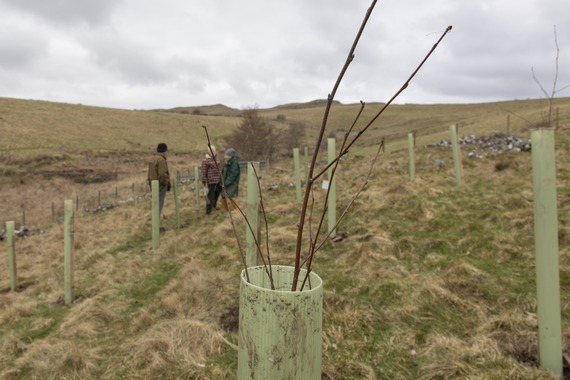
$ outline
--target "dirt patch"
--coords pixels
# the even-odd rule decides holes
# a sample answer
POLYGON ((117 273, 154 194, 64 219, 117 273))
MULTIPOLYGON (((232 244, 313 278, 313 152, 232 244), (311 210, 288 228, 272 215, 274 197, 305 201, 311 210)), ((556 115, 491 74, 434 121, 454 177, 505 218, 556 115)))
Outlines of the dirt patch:
POLYGON ((220 324, 223 329, 229 332, 237 332, 239 328, 239 304, 234 304, 228 308, 224 314, 220 318, 220 324))

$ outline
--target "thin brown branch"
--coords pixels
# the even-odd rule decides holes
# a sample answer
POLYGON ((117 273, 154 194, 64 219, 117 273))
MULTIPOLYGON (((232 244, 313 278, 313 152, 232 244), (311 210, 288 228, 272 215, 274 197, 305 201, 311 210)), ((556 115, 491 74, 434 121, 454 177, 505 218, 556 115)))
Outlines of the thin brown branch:
MULTIPOLYGON (((241 260, 245 271, 246 277, 247 282, 250 282, 249 274, 246 262, 245 254, 244 254, 236 228, 231 212, 231 207, 228 203, 228 208, 227 210, 230 221, 236 240, 241 260)), ((227 200, 229 200, 223 177, 222 172, 215 157, 216 156, 213 151, 211 146, 211 142, 208 131, 206 126, 203 125, 206 135, 208 143, 208 148, 210 152, 214 158, 214 162, 219 173, 222 185, 222 193, 227 200)), ((237 204, 234 205, 245 218, 245 216, 237 204)))
POLYGON ((545 96, 548 103, 547 115, 544 120, 546 125, 550 127, 552 122, 552 116, 554 100, 556 94, 560 92, 569 87, 570 85, 567 85, 557 90, 557 86, 559 71, 559 57, 560 51, 557 36, 557 29, 555 24, 554 27, 554 40, 556 52, 555 57, 555 69, 551 92, 549 93, 538 79, 536 75, 533 67, 531 67, 531 71, 533 79, 538 85, 541 90, 545 96))
POLYGON ((318 154, 318 150, 322 141, 326 127, 333 99, 348 68, 354 57, 354 53, 364 29, 378 0, 373 0, 367 11, 365 16, 344 64, 331 92, 328 97, 321 127, 315 147, 315 151, 310 164, 305 193, 300 215, 297 237, 292 291, 296 290, 298 280, 300 271, 301 251, 304 226, 309 197, 313 182, 313 173, 318 154))
MULTIPOLYGON (((365 107, 365 102, 360 101, 361 106, 351 126, 344 136, 343 142, 340 149, 341 153, 344 149, 347 141, 357 122, 360 118, 363 111, 365 107)), ((341 156, 337 156, 332 162, 327 163, 327 164, 323 170, 314 176, 314 179, 318 179, 320 177, 333 165, 337 166, 341 156)))
MULTIPOLYGON (((324 208, 321 214, 317 229, 314 235, 312 235, 310 240, 311 244, 310 245, 311 249, 308 256, 312 258, 315 252, 315 247, 320 235, 323 228, 325 217, 328 211, 328 202, 330 197, 331 185, 335 177, 336 172, 339 164, 339 159, 334 159, 334 165, 331 170, 329 181, 329 185, 324 199, 324 208)), ((351 126, 345 134, 342 143, 340 150, 343 150, 353 129, 360 118, 365 107, 365 103, 361 101, 361 106, 358 113, 355 117, 351 126)), ((325 240, 336 230, 337 222, 335 226, 329 231, 325 240)), ((314 178, 318 178, 324 171, 319 174, 314 178)), ((328 164, 326 168, 330 168, 332 164, 328 164)), ((310 263, 309 266, 310 269, 310 263)))
POLYGON ((312 266, 313 257, 322 247, 330 237, 331 233, 337 228, 340 223, 344 218, 352 207, 354 203, 358 197, 362 192, 368 183, 373 169, 377 161, 380 152, 384 150, 384 139, 382 139, 375 156, 372 161, 368 172, 363 184, 357 192, 353 197, 336 222, 334 226, 318 245, 314 244, 311 256, 306 258, 302 265, 308 262, 307 269, 310 270, 312 266))
POLYGON ((265 226, 266 240, 266 247, 267 263, 265 262, 261 248, 261 245, 258 241, 254 233, 254 238, 257 249, 258 247, 258 252, 262 260, 269 278, 271 285, 272 289, 275 289, 273 281, 273 276, 271 260, 269 244, 269 229, 264 204, 261 187, 258 173, 254 165, 251 165, 257 182, 259 197, 260 195, 260 205, 262 212, 265 226))

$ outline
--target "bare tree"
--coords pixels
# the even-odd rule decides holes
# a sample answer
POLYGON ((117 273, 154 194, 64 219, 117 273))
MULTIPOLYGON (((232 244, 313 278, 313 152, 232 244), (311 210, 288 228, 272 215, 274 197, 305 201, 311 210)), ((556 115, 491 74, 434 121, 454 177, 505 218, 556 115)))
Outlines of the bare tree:
POLYGON ((242 120, 237 130, 230 136, 226 139, 226 143, 230 146, 236 149, 241 159, 246 160, 257 160, 269 157, 274 153, 277 145, 278 135, 274 125, 270 123, 267 119, 259 115, 258 109, 255 107, 244 110, 241 116, 242 120))
POLYGON ((304 123, 300 122, 289 122, 287 129, 283 132, 281 142, 282 140, 283 149, 290 153, 295 148, 301 148, 306 132, 306 127, 304 123))
POLYGON ((554 78, 553 79, 552 88, 549 93, 538 79, 536 75, 533 67, 531 67, 531 70, 533 78, 538 85, 545 96, 547 100, 548 104, 547 114, 544 118, 544 124, 546 127, 550 127, 552 122, 553 103, 555 95, 560 92, 569 87, 570 85, 567 85, 559 89, 557 89, 558 76, 559 72, 559 47, 558 42, 556 25, 554 25, 554 40, 556 49, 554 78))

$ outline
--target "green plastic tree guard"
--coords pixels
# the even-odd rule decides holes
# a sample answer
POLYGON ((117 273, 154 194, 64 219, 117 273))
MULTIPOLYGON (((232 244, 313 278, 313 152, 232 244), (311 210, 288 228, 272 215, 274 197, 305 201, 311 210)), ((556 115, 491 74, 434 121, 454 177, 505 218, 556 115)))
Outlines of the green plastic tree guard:
POLYGON ((451 125, 450 128, 451 139, 452 145, 454 166, 455 172, 456 186, 462 186, 463 182, 463 173, 461 155, 461 149, 459 145, 458 137, 457 132, 457 125, 451 125))
POLYGON ((200 168, 196 166, 194 172, 194 181, 196 200, 196 209, 199 209, 201 200, 200 193, 201 186, 200 185, 201 182, 199 177, 200 175, 200 168))
POLYGON ((254 167, 257 172, 259 172, 259 162, 248 162, 247 179, 247 218, 249 225, 246 222, 246 263, 247 267, 252 267, 258 265, 257 259, 258 255, 258 249, 255 241, 258 229, 259 217, 258 213, 260 196, 259 191, 258 179, 255 175, 254 167))
POLYGON ((304 147, 304 171, 305 179, 308 179, 309 166, 308 147, 304 147))
POLYGON ((293 149, 294 165, 294 177, 295 181, 296 197, 296 201, 301 203, 302 199, 301 186, 300 165, 300 156, 298 147, 293 149))
POLYGON ((65 298, 65 304, 69 305, 73 302, 74 296, 74 266, 73 243, 73 200, 65 200, 64 203, 65 212, 64 223, 64 276, 65 298))
POLYGON ((415 178, 415 162, 414 141, 414 135, 411 133, 409 133, 408 136, 409 159, 409 163, 410 179, 413 181, 415 178))
POLYGON ((177 228, 180 228, 181 224, 180 215, 180 204, 178 194, 178 190, 177 181, 176 179, 172 181, 173 194, 175 206, 176 224, 177 228))
MULTIPOLYGON (((336 236, 336 231, 335 226, 337 222, 336 215, 336 178, 332 175, 334 165, 328 169, 329 184, 328 211, 328 229, 331 238, 336 236)), ((336 157, 336 142, 335 138, 328 138, 328 163, 332 162, 336 157)))
MULTIPOLYGON (((272 290, 266 270, 264 266, 253 267, 248 269, 251 283, 247 282, 244 270, 241 275, 239 316, 238 380, 286 380, 293 379, 314 380, 321 379, 322 347, 322 309, 323 291, 322 282, 319 276, 311 272, 303 290, 291 292, 294 267, 273 265, 272 268, 275 290, 272 290)), ((301 285, 306 274, 306 270, 301 270, 297 289, 301 289, 301 285)))
POLYGON ((6 224, 6 233, 8 253, 9 274, 10 282, 10 290, 15 291, 17 287, 17 272, 16 259, 14 238, 15 232, 15 225, 14 221, 7 221, 6 224))
POLYGON ((534 195, 536 276, 537 288, 537 308, 539 343, 539 357, 541 366, 547 369, 561 378, 563 373, 562 358, 561 323, 558 234, 558 226, 554 137, 554 131, 550 129, 539 129, 531 132, 532 150, 532 171, 534 195))
POLYGON ((151 220, 152 218, 152 249, 158 249, 160 245, 160 221, 159 198, 159 184, 158 180, 152 180, 151 183, 151 191, 152 195, 151 197, 152 215, 151 220))

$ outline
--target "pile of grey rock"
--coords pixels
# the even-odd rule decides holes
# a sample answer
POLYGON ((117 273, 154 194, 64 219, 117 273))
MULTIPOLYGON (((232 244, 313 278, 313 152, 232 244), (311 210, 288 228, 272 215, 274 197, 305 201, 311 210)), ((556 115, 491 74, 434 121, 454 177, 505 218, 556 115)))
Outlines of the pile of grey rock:
MULTIPOLYGON (((521 139, 515 136, 498 132, 489 136, 480 136, 470 135, 462 137, 458 140, 461 146, 470 145, 480 145, 479 149, 489 150, 499 152, 510 150, 511 151, 521 151, 526 152, 531 151, 532 144, 530 139, 521 139)), ((443 140, 435 144, 427 144, 426 147, 451 147, 452 143, 448 140, 443 140)))
MULTIPOLYGON (((489 136, 480 136, 470 135, 459 138, 459 142, 462 147, 469 146, 476 146, 476 149, 494 152, 498 153, 506 151, 523 152, 527 152, 531 151, 532 145, 530 139, 521 139, 515 136, 499 132, 489 136)), ((443 140, 438 143, 425 145, 425 147, 431 148, 436 147, 451 147, 452 145, 451 141, 443 140)), ((467 156, 472 157, 478 156, 474 152, 470 152, 467 156)))
MULTIPOLYGON (((39 228, 30 228, 26 226, 20 226, 22 227, 18 230, 14 230, 14 235, 17 237, 24 237, 36 235, 41 235, 45 232, 41 229, 39 228)), ((0 230, 0 241, 5 240, 6 238, 6 231, 1 229, 0 230)))

